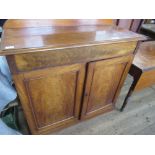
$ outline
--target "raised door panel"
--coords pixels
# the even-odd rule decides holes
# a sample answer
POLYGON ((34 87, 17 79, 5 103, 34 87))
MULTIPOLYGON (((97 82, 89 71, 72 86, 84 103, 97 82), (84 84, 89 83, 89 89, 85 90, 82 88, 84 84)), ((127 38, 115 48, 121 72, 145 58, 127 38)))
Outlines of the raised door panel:
POLYGON ((73 123, 79 120, 79 113, 80 109, 82 92, 84 76, 85 67, 81 64, 59 67, 51 68, 43 70, 33 71, 28 73, 24 73, 21 77, 21 74, 15 77, 15 83, 17 84, 17 88, 21 99, 22 104, 25 109, 24 111, 27 111, 26 116, 32 132, 36 134, 50 131, 53 129, 65 126, 67 124, 73 123), (18 86, 21 85, 16 83, 20 81, 22 86, 18 86))
POLYGON ((106 60, 99 61, 90 63, 88 67, 88 73, 85 90, 83 107, 82 112, 82 118, 88 118, 93 116, 113 109, 113 105, 123 82, 126 76, 128 71, 131 64, 132 56, 126 56, 128 57, 124 57, 106 60))

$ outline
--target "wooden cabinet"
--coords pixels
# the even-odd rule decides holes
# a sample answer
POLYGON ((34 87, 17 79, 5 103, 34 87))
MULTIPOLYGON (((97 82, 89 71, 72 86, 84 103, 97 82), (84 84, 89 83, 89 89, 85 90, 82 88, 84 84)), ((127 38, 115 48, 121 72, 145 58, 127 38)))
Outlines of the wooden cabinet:
POLYGON ((118 94, 123 81, 127 74, 130 66, 131 64, 132 57, 130 56, 125 56, 127 57, 123 57, 105 60, 98 61, 92 62, 88 64, 88 70, 86 84, 84 95, 84 101, 82 110, 82 114, 81 118, 85 119, 93 116, 110 110, 113 108, 117 94, 118 94))
POLYGON ((91 62, 86 65, 85 63, 70 65, 55 67, 50 67, 46 69, 42 69, 29 72, 21 73, 13 76, 15 81, 17 90, 20 96, 21 102, 27 117, 28 122, 30 126, 32 133, 36 134, 41 133, 45 133, 49 131, 54 131, 58 128, 64 127, 73 124, 77 122, 81 119, 86 119, 105 112, 112 110, 114 106, 114 102, 120 89, 127 74, 133 58, 133 54, 128 56, 125 56, 106 60, 102 60, 91 62), (84 80, 86 81, 84 85, 84 80), (81 113, 80 108, 82 111, 81 113))
POLYGON ((44 70, 39 70, 28 73, 21 74, 14 76, 14 80, 19 94, 22 101, 22 105, 26 112, 28 117, 28 120, 32 121, 31 123, 32 133, 41 132, 45 132, 50 129, 60 127, 65 124, 70 124, 78 121, 80 112, 81 101, 83 85, 85 73, 85 64, 76 64, 73 65, 58 67, 49 68, 44 70))
POLYGON ((104 25, 106 21, 108 25, 112 20, 97 20, 98 22, 94 26, 91 20, 89 25, 89 20, 84 21, 78 20, 65 21, 41 20, 10 20, 5 24, 2 39, 0 55, 6 55, 15 84, 30 130, 32 134, 43 134, 52 132, 83 120, 103 113, 112 110, 115 102, 125 79, 134 56, 138 41, 144 39, 144 36, 113 26, 104 25))

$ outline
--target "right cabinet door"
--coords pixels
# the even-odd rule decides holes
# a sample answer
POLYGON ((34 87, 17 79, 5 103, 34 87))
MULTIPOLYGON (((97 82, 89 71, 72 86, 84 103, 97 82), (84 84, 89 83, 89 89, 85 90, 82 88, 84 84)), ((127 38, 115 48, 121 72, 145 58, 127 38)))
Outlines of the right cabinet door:
POLYGON ((109 111, 113 109, 113 106, 122 86, 126 77, 132 62, 133 56, 126 56, 124 57, 116 58, 105 60, 100 61, 92 62, 88 64, 88 69, 84 95, 83 105, 81 117, 83 119, 89 118, 102 113, 109 111))

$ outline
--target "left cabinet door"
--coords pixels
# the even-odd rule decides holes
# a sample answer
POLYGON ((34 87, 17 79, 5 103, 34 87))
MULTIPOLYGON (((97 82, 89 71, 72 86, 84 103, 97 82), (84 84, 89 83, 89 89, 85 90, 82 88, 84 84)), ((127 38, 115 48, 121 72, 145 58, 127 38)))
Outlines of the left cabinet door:
POLYGON ((58 128, 62 128, 78 121, 79 117, 81 102, 82 92, 85 73, 85 64, 75 64, 73 65, 63 66, 33 71, 16 75, 14 75, 14 79, 16 87, 18 91, 22 106, 28 122, 30 129, 33 134, 39 134, 48 133, 54 130, 54 131, 58 128))

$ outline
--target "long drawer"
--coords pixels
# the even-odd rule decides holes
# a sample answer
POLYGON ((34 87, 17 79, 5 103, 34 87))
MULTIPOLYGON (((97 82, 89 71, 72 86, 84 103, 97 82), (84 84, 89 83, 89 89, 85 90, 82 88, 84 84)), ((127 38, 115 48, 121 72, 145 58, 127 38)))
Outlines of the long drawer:
POLYGON ((16 65, 14 66, 16 71, 19 72, 29 71, 48 67, 64 65, 75 63, 92 61, 101 59, 105 59, 115 57, 121 56, 132 53, 136 47, 137 42, 120 42, 122 43, 104 44, 89 46, 72 48, 68 48, 53 50, 34 52, 36 53, 20 54, 14 56, 10 56, 8 57, 12 57, 15 62, 16 65))

